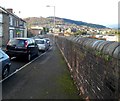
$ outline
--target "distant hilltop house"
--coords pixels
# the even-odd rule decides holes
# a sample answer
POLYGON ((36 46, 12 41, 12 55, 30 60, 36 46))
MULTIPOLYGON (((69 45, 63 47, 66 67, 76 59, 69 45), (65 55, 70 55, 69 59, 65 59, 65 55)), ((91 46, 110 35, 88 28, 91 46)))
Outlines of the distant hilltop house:
POLYGON ((43 29, 43 27, 37 26, 31 26, 32 27, 28 30, 35 36, 36 35, 42 34, 41 33, 43 29))
POLYGON ((22 19, 17 16, 13 13, 13 9, 6 9, 0 6, 0 46, 2 46, 6 45, 9 39, 11 39, 15 37, 27 37, 27 29, 26 22, 22 19))

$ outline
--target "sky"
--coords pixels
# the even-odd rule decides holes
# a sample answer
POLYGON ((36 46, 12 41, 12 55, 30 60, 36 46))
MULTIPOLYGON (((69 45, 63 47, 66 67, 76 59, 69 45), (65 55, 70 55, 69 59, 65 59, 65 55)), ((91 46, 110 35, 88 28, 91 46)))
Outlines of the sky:
POLYGON ((105 25, 105 26, 110 25, 117 24, 118 22, 118 4, 119 0, 0 0, 0 6, 1 6, 7 9, 8 8, 12 8, 16 15, 22 18, 33 17, 45 17, 54 16, 54 7, 52 6, 55 6, 55 16, 57 17, 66 18, 74 20, 87 22, 90 23, 105 25), (49 5, 52 7, 47 7, 45 6, 49 5), (20 10, 20 14, 19 12, 20 10))

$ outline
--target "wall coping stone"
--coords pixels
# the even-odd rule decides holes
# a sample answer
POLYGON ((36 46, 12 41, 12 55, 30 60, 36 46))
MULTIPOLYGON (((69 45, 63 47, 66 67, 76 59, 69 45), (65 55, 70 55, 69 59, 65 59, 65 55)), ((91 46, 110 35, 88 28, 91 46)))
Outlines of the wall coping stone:
POLYGON ((103 53, 104 54, 106 54, 118 59, 120 59, 120 42, 108 41, 95 39, 87 38, 77 37, 71 36, 73 37, 67 37, 67 39, 72 41, 75 42, 76 42, 84 47, 91 48, 91 49, 99 51, 103 53))

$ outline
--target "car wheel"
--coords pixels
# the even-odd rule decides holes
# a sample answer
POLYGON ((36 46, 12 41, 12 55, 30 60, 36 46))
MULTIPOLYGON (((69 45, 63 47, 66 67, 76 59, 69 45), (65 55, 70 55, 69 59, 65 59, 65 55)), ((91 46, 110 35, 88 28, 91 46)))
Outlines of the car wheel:
POLYGON ((9 67, 7 66, 5 66, 2 72, 2 78, 6 78, 9 74, 9 67))
POLYGON ((46 50, 42 50, 43 54, 46 50))
POLYGON ((31 54, 28 54, 28 61, 32 60, 31 59, 31 54))
POLYGON ((39 56, 39 50, 38 50, 36 55, 39 56))

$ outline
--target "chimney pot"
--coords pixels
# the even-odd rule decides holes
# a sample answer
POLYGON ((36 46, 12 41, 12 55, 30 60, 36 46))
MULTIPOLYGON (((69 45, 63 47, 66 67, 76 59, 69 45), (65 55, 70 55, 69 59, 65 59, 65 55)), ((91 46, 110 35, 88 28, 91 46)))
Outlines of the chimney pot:
POLYGON ((9 8, 7 10, 12 13, 13 13, 13 9, 9 8))

